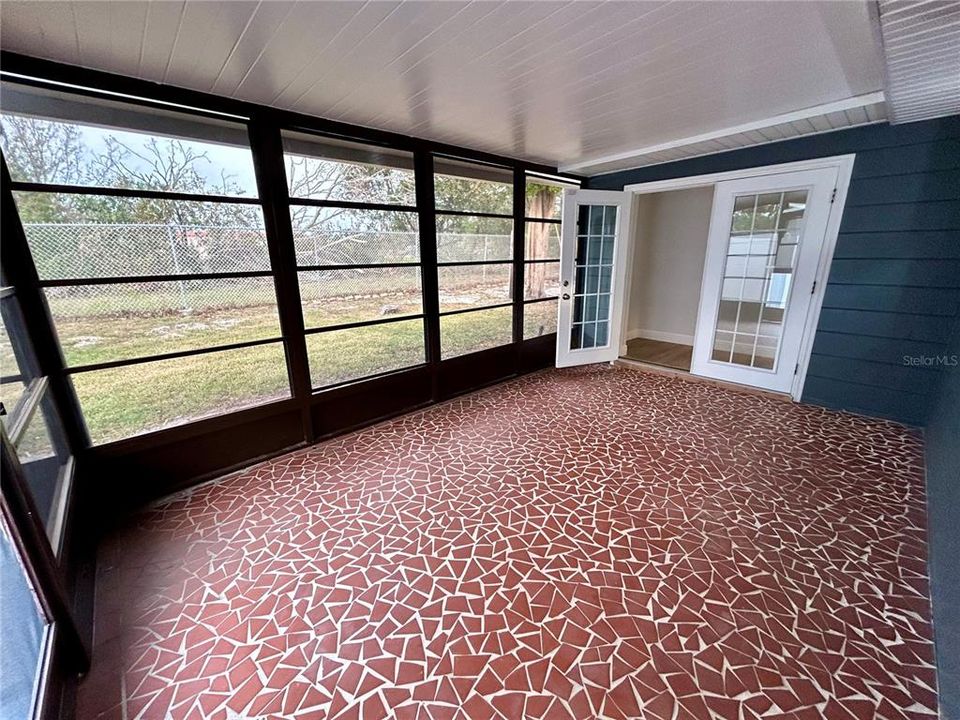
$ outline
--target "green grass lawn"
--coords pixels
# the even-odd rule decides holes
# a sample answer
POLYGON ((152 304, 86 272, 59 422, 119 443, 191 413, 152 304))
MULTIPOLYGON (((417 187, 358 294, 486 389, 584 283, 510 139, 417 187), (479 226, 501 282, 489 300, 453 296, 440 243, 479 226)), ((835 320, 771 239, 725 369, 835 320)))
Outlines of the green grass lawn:
MULTIPOLYGON (((282 342, 71 375, 92 437, 97 444, 290 395, 282 342)), ((232 298, 228 306, 215 297, 191 298, 194 312, 179 312, 176 297, 157 298, 155 292, 136 299, 99 296, 84 299, 48 298, 67 364, 76 366, 280 336, 279 324, 271 293, 257 291, 238 298, 236 293, 220 295, 232 298)), ((422 319, 307 335, 311 377, 315 387, 327 386, 424 362, 424 335, 422 319)), ((443 358, 447 358, 511 342, 511 311, 510 307, 443 317, 440 323, 443 358)), ((307 327, 318 327, 420 312, 418 297, 395 299, 325 298, 308 301, 303 309, 307 327)), ((556 303, 548 302, 526 306, 525 338, 555 331, 556 303)))

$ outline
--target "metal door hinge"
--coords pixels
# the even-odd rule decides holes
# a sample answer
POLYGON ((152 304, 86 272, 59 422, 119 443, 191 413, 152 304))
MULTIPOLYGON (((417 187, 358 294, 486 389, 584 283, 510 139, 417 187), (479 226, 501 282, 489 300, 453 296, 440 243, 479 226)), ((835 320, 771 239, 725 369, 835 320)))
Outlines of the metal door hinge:
POLYGON ((795 366, 794 375, 798 374, 799 367, 799 363, 798 362, 795 366))
POLYGON ((834 188, 831 197, 830 202, 832 205, 835 201, 837 193, 837 188, 834 188))
POLYGON ((813 283, 811 291, 811 294, 814 294, 816 290, 817 284, 817 283, 816 279, 813 283))

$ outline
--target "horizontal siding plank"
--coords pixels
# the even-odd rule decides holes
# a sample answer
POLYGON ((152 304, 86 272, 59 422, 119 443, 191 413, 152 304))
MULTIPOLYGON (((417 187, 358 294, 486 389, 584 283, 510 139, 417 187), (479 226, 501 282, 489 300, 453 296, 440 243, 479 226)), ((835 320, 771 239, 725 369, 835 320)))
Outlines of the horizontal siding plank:
POLYGON ((849 185, 845 208, 877 204, 960 199, 960 181, 957 170, 945 170, 935 172, 903 174, 857 179, 849 185))
POLYGON ((945 344, 941 342, 932 342, 876 337, 852 334, 818 331, 815 336, 813 353, 842 359, 849 358, 897 366, 908 366, 907 358, 940 356, 944 352, 945 344))
POLYGON ((933 142, 868 150, 857 153, 852 174, 853 179, 914 173, 932 172, 960 168, 960 140, 951 139, 933 142))
POLYGON ((829 278, 829 284, 850 284, 904 286, 942 288, 960 288, 960 260, 926 259, 840 259, 832 261, 829 278))
POLYGON ((851 335, 859 335, 938 343, 943 341, 944 318, 935 316, 825 308, 821 311, 817 332, 836 332, 851 335))
POLYGON ((808 377, 804 385, 803 402, 855 413, 896 420, 911 425, 920 425, 926 420, 930 404, 930 397, 889 388, 879 389, 875 387, 828 378, 808 377))
POLYGON ((941 375, 934 369, 920 369, 904 365, 892 365, 857 359, 847 359, 840 361, 834 357, 815 354, 811 356, 808 371, 808 378, 813 377, 838 380, 864 385, 870 385, 879 389, 894 388, 900 391, 924 395, 932 393, 938 385, 941 375))
POLYGON ((829 284, 828 284, 824 297, 823 307, 830 308, 921 314, 951 318, 958 313, 958 292, 950 289, 829 284))
POLYGON ((918 424, 924 421, 938 370, 904 364, 904 356, 942 354, 951 325, 960 314, 960 115, 901 125, 880 124, 825 133, 590 178, 585 187, 619 189, 628 184, 745 169, 852 153, 856 156, 805 387, 804 400, 826 406, 918 424))
POLYGON ((898 231, 894 232, 872 233, 846 232, 839 234, 833 260, 844 258, 929 258, 960 259, 960 234, 955 231, 898 231))
POLYGON ((842 216, 841 231, 873 232, 908 231, 929 231, 960 230, 960 201, 934 201, 915 203, 893 203, 881 205, 846 207, 842 216))
MULTIPOLYGON (((826 133, 753 147, 653 166, 610 173, 589 178, 586 187, 597 189, 622 189, 624 185, 701 174, 721 172, 848 153, 863 153, 884 148, 899 148, 950 139, 960 138, 960 115, 927 121, 900 125, 879 124, 826 133)), ((908 168, 879 174, 884 175, 911 172, 908 168)))

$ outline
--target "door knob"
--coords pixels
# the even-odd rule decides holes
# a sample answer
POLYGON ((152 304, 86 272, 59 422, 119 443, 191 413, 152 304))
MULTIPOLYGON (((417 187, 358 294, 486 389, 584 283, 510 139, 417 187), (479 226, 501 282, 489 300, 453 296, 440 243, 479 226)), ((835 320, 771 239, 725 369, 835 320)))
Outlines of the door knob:
POLYGON ((568 300, 570 299, 570 295, 567 293, 563 293, 562 295, 562 299, 564 300, 568 300))
POLYGON ((563 287, 568 287, 570 283, 569 280, 564 280, 563 283, 563 287))

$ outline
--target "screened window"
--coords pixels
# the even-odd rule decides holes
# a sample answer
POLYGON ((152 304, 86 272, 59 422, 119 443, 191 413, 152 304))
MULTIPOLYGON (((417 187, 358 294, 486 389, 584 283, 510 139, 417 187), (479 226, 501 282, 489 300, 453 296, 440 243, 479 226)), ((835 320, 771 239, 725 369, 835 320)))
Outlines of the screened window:
POLYGON ((0 402, 5 438, 19 461, 26 487, 55 552, 59 548, 63 508, 61 502, 72 479, 70 455, 59 416, 49 393, 47 378, 40 375, 34 353, 27 336, 25 323, 13 287, 0 287, 0 314, 2 318, 2 331, 0 335, 0 351, 2 380, 0 402))
POLYGON ((283 138, 288 189, 291 198, 414 206, 416 202, 412 153, 328 137, 321 138, 303 133, 285 132, 283 138))
POLYGON ((556 333, 557 317, 557 299, 561 291, 560 263, 561 221, 564 189, 576 186, 550 179, 528 175, 526 179, 525 200, 524 285, 523 335, 525 339, 556 333))
POLYGON ((94 443, 112 441, 289 396, 290 392, 269 255, 245 125, 212 118, 5 85, 0 127, 19 214, 86 424, 94 443))
POLYGON ((435 203, 437 210, 484 214, 495 214, 511 217, 513 209, 513 172, 509 169, 500 167, 467 162, 438 156, 434 161, 435 203))
POLYGON ((422 364, 426 361, 419 231, 412 154, 338 139, 295 133, 284 133, 285 161, 301 301, 311 382, 317 390, 422 364))
POLYGON ((513 254, 514 250, 513 196, 513 173, 507 169, 436 157, 434 163, 441 345, 441 357, 446 359, 510 343, 513 339, 512 303, 514 296, 513 254))
MULTIPOLYGON (((245 126, 208 117, 190 116, 160 108, 148 110, 119 102, 3 83, 0 143, 13 181, 35 183, 247 197, 257 197, 253 163, 248 148, 245 126)), ((31 212, 38 213, 48 204, 39 196, 31 212)))

